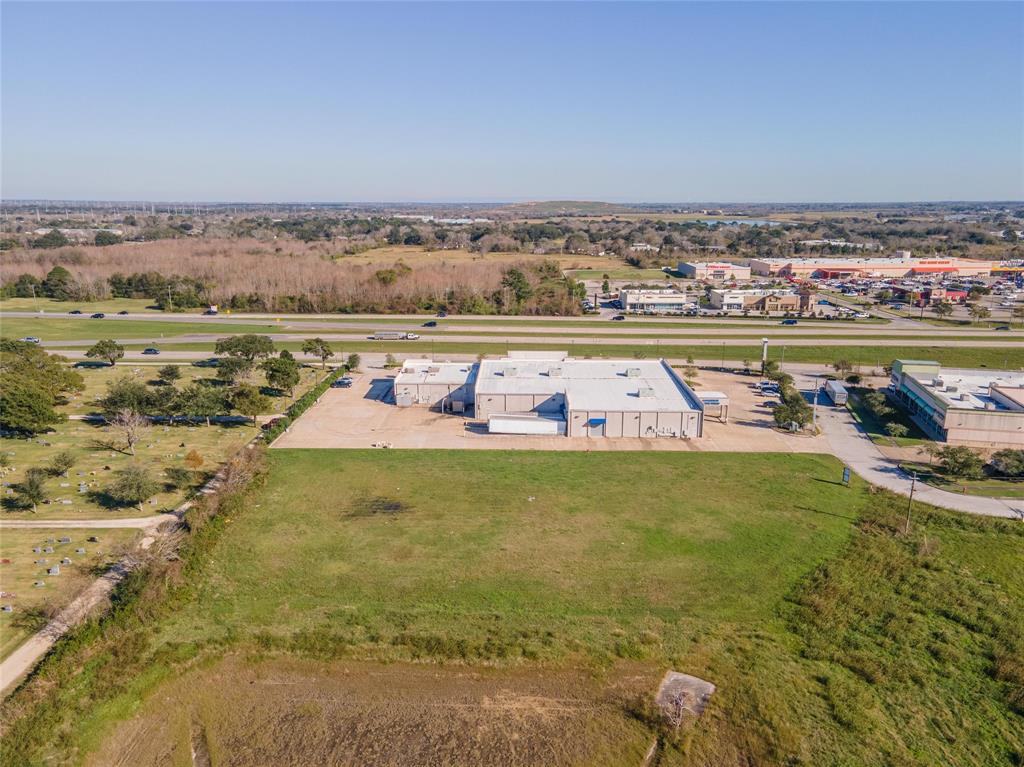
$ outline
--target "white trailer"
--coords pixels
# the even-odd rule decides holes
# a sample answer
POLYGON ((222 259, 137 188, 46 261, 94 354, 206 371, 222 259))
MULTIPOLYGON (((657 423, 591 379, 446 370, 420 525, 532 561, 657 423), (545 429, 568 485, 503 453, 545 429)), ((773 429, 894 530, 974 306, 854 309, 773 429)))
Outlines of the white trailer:
POLYGON ((827 380, 823 388, 825 392, 835 405, 842 406, 846 404, 848 397, 848 393, 842 383, 837 380, 827 380))
POLYGON ((409 332, 393 331, 376 331, 372 338, 374 340, 415 340, 419 338, 418 334, 409 332))

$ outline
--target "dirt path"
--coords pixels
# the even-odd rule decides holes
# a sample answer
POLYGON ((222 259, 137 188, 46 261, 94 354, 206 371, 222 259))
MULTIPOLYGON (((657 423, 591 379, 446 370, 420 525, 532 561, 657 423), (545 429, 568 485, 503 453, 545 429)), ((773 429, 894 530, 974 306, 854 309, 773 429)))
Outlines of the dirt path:
POLYGON ((146 530, 154 529, 166 522, 176 522, 180 519, 180 515, 176 513, 170 513, 138 518, 73 520, 35 519, 22 519, 14 520, 0 519, 0 530, 7 529, 113 529, 137 528, 146 530))

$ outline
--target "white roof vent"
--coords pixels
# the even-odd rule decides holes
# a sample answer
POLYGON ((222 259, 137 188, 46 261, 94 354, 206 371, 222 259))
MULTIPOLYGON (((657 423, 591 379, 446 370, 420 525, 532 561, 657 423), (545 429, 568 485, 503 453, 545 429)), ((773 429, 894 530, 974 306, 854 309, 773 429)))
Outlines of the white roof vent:
POLYGON ((638 397, 643 398, 653 398, 655 394, 654 389, 650 387, 640 387, 638 390, 638 397))
POLYGON ((626 377, 639 377, 641 373, 640 368, 626 368, 626 377))
POLYGON ((516 377, 518 374, 518 367, 509 367, 504 370, 504 377, 516 377))

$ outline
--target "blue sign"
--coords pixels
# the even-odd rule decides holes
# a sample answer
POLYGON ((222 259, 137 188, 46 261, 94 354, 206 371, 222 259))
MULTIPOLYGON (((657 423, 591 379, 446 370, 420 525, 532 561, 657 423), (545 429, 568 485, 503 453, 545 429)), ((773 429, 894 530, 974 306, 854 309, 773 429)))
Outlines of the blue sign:
POLYGON ((849 484, 851 471, 849 467, 844 466, 843 471, 843 480, 842 480, 844 484, 849 484))

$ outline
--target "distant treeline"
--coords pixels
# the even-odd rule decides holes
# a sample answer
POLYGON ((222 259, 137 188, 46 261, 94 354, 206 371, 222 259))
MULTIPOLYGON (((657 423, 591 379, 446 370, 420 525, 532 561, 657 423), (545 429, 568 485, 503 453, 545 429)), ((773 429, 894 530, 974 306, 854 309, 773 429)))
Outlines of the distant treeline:
POLYGON ((195 309, 212 304, 238 311, 376 313, 407 313, 442 310, 468 314, 524 314, 579 315, 584 286, 563 275, 557 263, 546 259, 517 263, 455 261, 412 267, 399 260, 389 267, 339 263, 309 251, 301 253, 270 252, 263 249, 222 248, 211 251, 188 248, 174 253, 142 247, 136 252, 125 246, 118 251, 104 249, 102 257, 93 257, 76 250, 56 251, 44 258, 38 252, 13 252, 6 257, 0 297, 44 297, 62 301, 92 301, 110 298, 142 298, 165 310, 195 309), (122 271, 127 263, 143 267, 143 271, 122 271))

